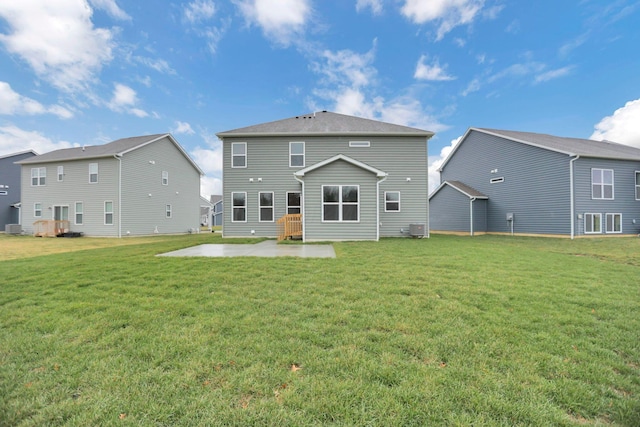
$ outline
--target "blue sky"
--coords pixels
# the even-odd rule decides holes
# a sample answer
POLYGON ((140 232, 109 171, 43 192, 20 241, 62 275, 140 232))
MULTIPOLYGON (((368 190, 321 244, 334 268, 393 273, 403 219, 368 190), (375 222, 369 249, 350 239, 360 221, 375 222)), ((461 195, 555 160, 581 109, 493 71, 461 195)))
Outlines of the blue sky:
POLYGON ((499 0, 203 0, 188 1, 104 0, 24 0, 0 2, 0 155, 32 148, 39 153, 74 146, 101 144, 123 137, 170 132, 207 174, 202 183, 203 196, 221 192, 221 146, 214 133, 325 109, 331 111, 416 127, 436 132, 429 144, 431 187, 437 185, 437 165, 469 127, 486 127, 609 140, 640 147, 640 1, 542 0, 531 2, 499 0))

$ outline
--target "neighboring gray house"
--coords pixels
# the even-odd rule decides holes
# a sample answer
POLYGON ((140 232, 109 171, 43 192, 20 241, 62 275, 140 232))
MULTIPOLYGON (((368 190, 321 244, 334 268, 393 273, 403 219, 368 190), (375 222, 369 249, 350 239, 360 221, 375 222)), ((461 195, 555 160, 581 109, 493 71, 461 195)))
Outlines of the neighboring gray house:
POLYGON ((212 224, 212 219, 213 205, 210 201, 205 198, 201 196, 200 215, 200 225, 205 226, 211 228, 212 224))
POLYGON ((58 150, 17 162, 22 165, 22 224, 26 232, 32 233, 35 220, 69 219, 71 231, 83 233, 88 236, 100 236, 119 237, 130 235, 141 235, 183 233, 200 229, 200 178, 203 172, 169 133, 120 139, 104 145, 58 150))
POLYGON ((212 218, 212 226, 223 226, 223 199, 222 195, 211 195, 210 200, 213 205, 212 218))
POLYGON ((301 215, 302 237, 305 241, 340 240, 376 240, 384 236, 408 236, 412 229, 416 235, 425 235, 428 230, 428 186, 427 141, 434 134, 429 131, 323 111, 219 133, 218 137, 223 141, 224 237, 257 236, 274 238, 277 234, 277 221, 285 215, 301 215))
POLYGON ((504 233, 567 236, 572 237, 586 235, 630 235, 640 233, 640 149, 612 142, 560 137, 534 133, 475 128, 470 128, 445 160, 439 170, 442 184, 430 195, 430 219, 431 231, 455 232, 468 234, 481 233, 504 233))
POLYGON ((21 152, 0 156, 0 231, 4 231, 7 224, 19 224, 20 216, 21 176, 21 167, 14 163, 37 155, 33 150, 29 150, 21 152))

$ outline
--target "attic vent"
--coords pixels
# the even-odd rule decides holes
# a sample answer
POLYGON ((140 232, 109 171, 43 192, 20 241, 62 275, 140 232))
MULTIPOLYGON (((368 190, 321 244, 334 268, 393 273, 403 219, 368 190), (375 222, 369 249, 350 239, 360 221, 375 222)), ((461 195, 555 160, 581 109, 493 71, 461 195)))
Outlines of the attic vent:
POLYGON ((492 184, 496 183, 500 183, 504 182, 504 177, 496 177, 498 178, 494 178, 490 179, 490 183, 492 184))

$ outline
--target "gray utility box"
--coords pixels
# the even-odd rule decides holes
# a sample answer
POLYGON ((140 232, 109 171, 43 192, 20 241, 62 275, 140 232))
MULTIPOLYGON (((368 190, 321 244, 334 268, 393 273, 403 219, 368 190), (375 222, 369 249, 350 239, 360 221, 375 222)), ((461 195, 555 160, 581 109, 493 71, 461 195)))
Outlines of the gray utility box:
POLYGON ((425 228, 426 228, 425 224, 421 223, 412 223, 414 224, 410 224, 409 231, 410 236, 415 237, 421 237, 425 236, 425 228))
POLYGON ((5 224, 5 233, 8 234, 21 234, 22 230, 22 228, 20 224, 5 224))

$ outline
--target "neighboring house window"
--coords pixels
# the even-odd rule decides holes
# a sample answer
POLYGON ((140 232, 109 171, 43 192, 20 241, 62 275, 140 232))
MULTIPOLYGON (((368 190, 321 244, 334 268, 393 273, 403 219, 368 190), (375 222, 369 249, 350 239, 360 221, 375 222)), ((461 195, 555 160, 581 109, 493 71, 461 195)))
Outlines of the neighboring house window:
POLYGON ((273 203, 274 196, 274 192, 259 192, 259 222, 273 222, 274 218, 274 201, 273 203))
POLYGON ((246 192, 232 192, 232 222, 246 222, 247 207, 246 204, 246 192))
POLYGON ((113 225, 113 202, 111 201, 105 201, 104 206, 104 224, 107 225, 113 225))
POLYGON ((46 182, 46 167, 42 167, 38 168, 32 168, 31 171, 31 185, 34 186, 44 186, 46 182))
POLYGON ((636 171, 635 174, 635 195, 636 200, 640 200, 640 171, 636 171))
POLYGON ((602 232, 602 215, 599 213, 585 213, 584 218, 585 234, 589 234, 600 233, 602 232))
POLYGON ((349 141, 349 147, 354 148, 369 148, 370 146, 370 141, 349 141))
POLYGON ((35 203, 34 206, 34 217, 38 218, 42 217, 42 204, 40 203, 35 203))
POLYGON ((83 202, 76 202, 75 205, 75 225, 82 225, 83 223, 83 202))
POLYGON ((241 143, 232 143, 232 168, 247 168, 247 144, 243 142, 241 143))
POLYGON ((90 163, 89 166, 89 182, 92 183, 97 183, 98 181, 98 163, 90 163))
POLYGON ((171 204, 167 204, 166 207, 166 218, 172 218, 172 208, 171 204))
POLYGON ((287 192, 287 214, 301 214, 301 192, 287 192))
POLYGON ((603 199, 610 200, 614 199, 614 171, 609 169, 598 169, 594 168, 592 171, 592 199, 603 199))
POLYGON ((162 171, 162 185, 166 186, 167 185, 168 185, 169 178, 169 174, 168 171, 162 171))
POLYGON ((61 182, 63 181, 64 173, 64 167, 62 166, 58 166, 57 169, 57 181, 61 182))
POLYGON ((622 233, 621 226, 622 222, 621 217, 622 215, 618 213, 607 213, 605 223, 605 233, 622 233))
POLYGON ((323 197, 322 202, 323 207, 322 220, 325 222, 357 222, 359 219, 359 186, 353 185, 323 185, 322 188, 323 197))
POLYGON ((400 212, 400 191, 390 191, 385 193, 385 212, 400 212))
POLYGON ((290 150, 290 167, 305 167, 305 142, 290 142, 289 146, 290 150))

